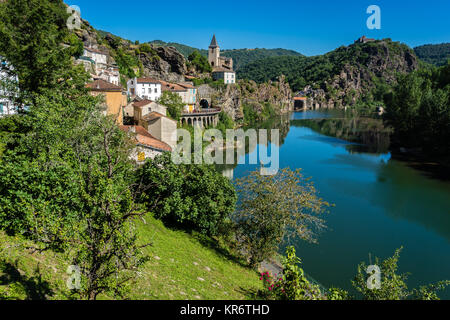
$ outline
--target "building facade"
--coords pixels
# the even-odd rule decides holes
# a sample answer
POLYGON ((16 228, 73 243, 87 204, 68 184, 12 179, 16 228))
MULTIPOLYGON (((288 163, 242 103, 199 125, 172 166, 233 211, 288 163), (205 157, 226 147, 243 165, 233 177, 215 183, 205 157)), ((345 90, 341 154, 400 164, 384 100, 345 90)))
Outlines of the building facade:
POLYGON ((226 57, 220 57, 220 48, 217 42, 215 35, 214 34, 211 43, 209 47, 208 56, 208 60, 210 64, 213 69, 212 74, 214 80, 223 80, 225 84, 232 84, 236 83, 236 75, 233 69, 233 59, 226 57))
POLYGON ((163 92, 167 91, 172 92, 178 94, 181 98, 184 105, 184 112, 193 112, 197 104, 197 88, 190 84, 184 83, 170 83, 165 81, 161 81, 161 86, 163 92))
POLYGON ((136 78, 130 79, 127 83, 127 89, 128 95, 132 96, 137 96, 142 99, 156 101, 161 97, 162 91, 162 85, 160 81, 155 79, 149 78, 138 78, 134 77, 136 78))
POLYGON ((105 99, 105 115, 113 115, 119 125, 123 125, 123 110, 127 105, 127 96, 122 87, 108 82, 104 80, 100 79, 86 85, 86 86, 90 91, 93 96, 103 95, 105 99))

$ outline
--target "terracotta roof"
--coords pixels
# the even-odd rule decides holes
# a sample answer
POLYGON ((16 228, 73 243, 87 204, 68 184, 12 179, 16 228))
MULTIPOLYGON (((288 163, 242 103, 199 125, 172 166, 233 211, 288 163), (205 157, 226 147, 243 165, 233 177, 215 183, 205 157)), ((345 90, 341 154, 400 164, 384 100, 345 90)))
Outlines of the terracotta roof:
POLYGON ((161 81, 151 78, 138 78, 137 81, 139 83, 152 83, 157 84, 161 83, 161 81))
POLYGON ((160 82, 162 86, 162 91, 171 91, 173 92, 186 91, 186 88, 185 88, 178 84, 171 83, 164 81, 160 81, 160 82))
POLYGON ((141 126, 128 126, 122 125, 120 126, 119 126, 122 131, 126 132, 130 132, 130 130, 134 127, 136 135, 136 144, 138 144, 162 151, 166 151, 171 152, 172 148, 166 143, 152 136, 146 129, 141 126))
POLYGON ((196 87, 192 85, 185 83, 176 83, 180 86, 186 88, 192 89, 196 89, 196 87))
POLYGON ((169 118, 158 112, 154 111, 153 111, 151 112, 145 116, 143 118, 144 121, 152 121, 161 118, 169 118))
POLYGON ((122 87, 106 81, 102 79, 99 79, 87 84, 86 83, 86 87, 93 91, 119 91, 119 92, 123 91, 123 88, 122 87))
POLYGON ((151 103, 153 103, 153 101, 146 99, 143 100, 134 102, 133 105, 133 106, 138 107, 142 107, 147 105, 151 103))

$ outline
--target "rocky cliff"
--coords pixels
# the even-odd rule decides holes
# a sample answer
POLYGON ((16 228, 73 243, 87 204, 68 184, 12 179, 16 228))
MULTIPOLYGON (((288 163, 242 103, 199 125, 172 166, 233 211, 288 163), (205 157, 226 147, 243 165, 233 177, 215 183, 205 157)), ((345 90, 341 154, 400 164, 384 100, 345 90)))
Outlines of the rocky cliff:
POLYGON ((337 74, 319 84, 320 88, 317 88, 317 82, 307 86, 303 89, 312 99, 313 103, 326 108, 341 107, 347 105, 353 105, 362 99, 367 101, 378 100, 382 100, 382 96, 385 87, 390 86, 396 83, 398 75, 408 73, 414 71, 418 66, 418 60, 413 51, 405 46, 394 43, 387 39, 365 44, 355 44, 346 48, 338 49, 348 51, 345 53, 353 56, 351 60, 340 62, 337 74))
POLYGON ((185 81, 183 76, 187 71, 184 56, 172 47, 160 47, 147 44, 138 44, 103 31, 95 30, 87 21, 83 20, 82 28, 75 31, 78 36, 86 47, 91 47, 99 50, 107 54, 109 64, 117 63, 119 67, 123 79, 122 83, 128 79, 135 76, 141 76, 152 77, 167 81, 176 82, 185 81))
POLYGON ((239 80, 237 84, 233 85, 229 85, 219 90, 209 89, 212 97, 212 102, 213 106, 219 107, 231 116, 235 120, 242 120, 244 116, 244 107, 249 108, 258 114, 262 114, 264 109, 269 104, 276 114, 282 114, 293 110, 293 100, 292 91, 282 75, 277 81, 259 84, 253 81, 239 80))

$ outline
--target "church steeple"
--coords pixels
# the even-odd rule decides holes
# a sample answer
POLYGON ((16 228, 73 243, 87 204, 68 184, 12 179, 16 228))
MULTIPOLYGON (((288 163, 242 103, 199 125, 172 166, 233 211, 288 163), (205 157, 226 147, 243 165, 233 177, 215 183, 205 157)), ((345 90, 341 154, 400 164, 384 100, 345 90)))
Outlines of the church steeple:
POLYGON ((218 47, 217 41, 214 33, 210 46, 208 47, 210 48, 214 48, 218 47))

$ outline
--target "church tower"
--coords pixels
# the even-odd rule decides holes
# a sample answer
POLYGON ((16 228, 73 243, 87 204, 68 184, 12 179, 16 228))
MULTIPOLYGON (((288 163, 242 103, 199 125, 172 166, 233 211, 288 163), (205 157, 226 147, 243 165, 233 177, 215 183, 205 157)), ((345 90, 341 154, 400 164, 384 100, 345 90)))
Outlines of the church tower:
POLYGON ((210 64, 213 68, 218 67, 220 67, 219 62, 220 52, 220 48, 217 43, 215 35, 214 34, 210 45, 209 48, 208 60, 210 64))

